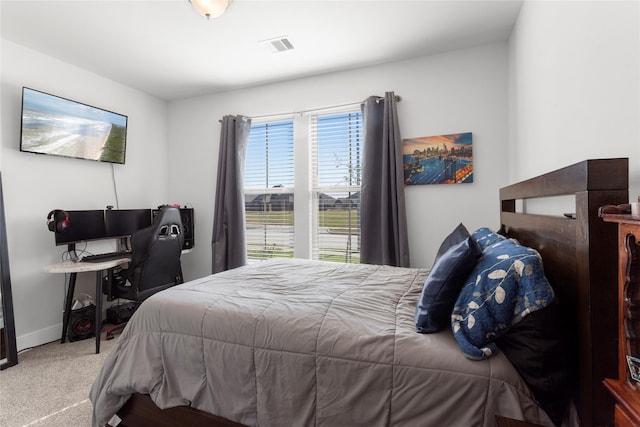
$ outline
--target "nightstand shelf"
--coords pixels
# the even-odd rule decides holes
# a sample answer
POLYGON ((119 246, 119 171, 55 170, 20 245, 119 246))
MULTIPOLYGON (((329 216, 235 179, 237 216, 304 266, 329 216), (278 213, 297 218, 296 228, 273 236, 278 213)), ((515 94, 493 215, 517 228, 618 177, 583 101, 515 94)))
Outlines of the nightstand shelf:
POLYGON ((618 379, 606 378, 604 384, 616 401, 615 410, 615 425, 621 427, 635 427, 640 426, 640 380, 640 365, 636 373, 636 379, 632 378, 631 372, 627 359, 628 355, 640 360, 640 216, 635 211, 632 215, 631 205, 621 205, 617 207, 609 206, 601 208, 600 215, 604 221, 618 223, 618 332, 619 336, 618 357, 618 379))

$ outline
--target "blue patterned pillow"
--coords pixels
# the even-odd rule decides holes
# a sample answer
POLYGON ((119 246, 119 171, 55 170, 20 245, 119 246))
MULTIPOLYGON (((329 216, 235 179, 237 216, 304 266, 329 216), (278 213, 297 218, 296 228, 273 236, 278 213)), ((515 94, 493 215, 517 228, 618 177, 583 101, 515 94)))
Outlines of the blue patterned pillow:
POLYGON ((473 233, 472 237, 478 244, 481 248, 483 250, 490 246, 494 244, 505 240, 506 238, 501 235, 496 233, 488 228, 480 228, 473 233))
POLYGON ((453 309, 451 320, 454 335, 463 352, 468 358, 477 360, 490 357, 497 349, 493 341, 502 335, 513 325, 517 323, 530 313, 550 305, 554 299, 553 290, 545 277, 541 257, 536 250, 518 244, 515 240, 503 238, 496 241, 494 236, 485 235, 481 241, 485 242, 494 241, 487 245, 476 267, 467 280, 460 293, 453 309))

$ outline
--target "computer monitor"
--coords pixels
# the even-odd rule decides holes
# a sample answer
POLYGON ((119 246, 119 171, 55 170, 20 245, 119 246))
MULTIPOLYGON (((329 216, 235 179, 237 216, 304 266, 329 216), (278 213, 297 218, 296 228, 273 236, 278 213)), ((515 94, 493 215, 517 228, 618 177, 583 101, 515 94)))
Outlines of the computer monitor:
POLYGON ((109 238, 117 238, 130 236, 135 232, 151 225, 152 221, 151 209, 131 209, 115 210, 111 209, 105 211, 106 236, 109 238))
POLYGON ((63 231, 55 231, 55 242, 57 246, 74 244, 79 242, 103 239, 107 238, 104 215, 104 210, 81 210, 77 211, 66 211, 69 221, 69 226, 63 231))

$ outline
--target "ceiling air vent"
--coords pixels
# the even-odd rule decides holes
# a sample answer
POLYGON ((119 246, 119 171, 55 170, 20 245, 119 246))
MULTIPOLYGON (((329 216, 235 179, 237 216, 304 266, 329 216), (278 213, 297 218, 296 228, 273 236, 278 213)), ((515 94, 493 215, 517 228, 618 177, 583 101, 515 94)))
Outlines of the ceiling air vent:
POLYGON ((272 53, 277 53, 294 49, 293 45, 286 36, 281 36, 276 38, 260 41, 259 43, 264 46, 272 53))

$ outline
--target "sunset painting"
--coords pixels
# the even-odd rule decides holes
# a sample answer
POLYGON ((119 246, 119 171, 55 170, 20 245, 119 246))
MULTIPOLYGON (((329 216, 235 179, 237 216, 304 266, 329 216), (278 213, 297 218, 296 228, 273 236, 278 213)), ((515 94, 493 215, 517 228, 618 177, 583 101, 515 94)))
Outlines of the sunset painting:
POLYGON ((472 132, 454 134, 403 139, 403 164, 405 185, 442 184, 473 183, 472 132))

